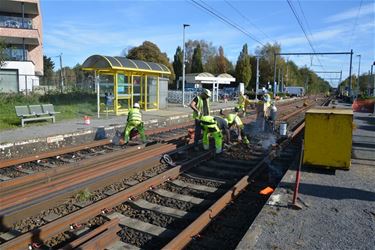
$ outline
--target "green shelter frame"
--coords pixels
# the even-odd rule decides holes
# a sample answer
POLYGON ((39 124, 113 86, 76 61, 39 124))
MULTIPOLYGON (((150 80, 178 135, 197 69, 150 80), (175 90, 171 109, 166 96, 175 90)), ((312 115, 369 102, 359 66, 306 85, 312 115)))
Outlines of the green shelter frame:
POLYGON ((158 63, 129 59, 125 57, 96 55, 93 55, 86 59, 81 68, 86 71, 93 71, 95 75, 96 86, 96 90, 98 98, 98 117, 100 111, 105 112, 113 112, 117 115, 127 113, 134 103, 138 102, 142 110, 159 110, 159 78, 164 78, 170 75, 171 73, 167 66, 158 63), (109 110, 104 103, 105 93, 112 94, 113 100, 113 105, 109 110))

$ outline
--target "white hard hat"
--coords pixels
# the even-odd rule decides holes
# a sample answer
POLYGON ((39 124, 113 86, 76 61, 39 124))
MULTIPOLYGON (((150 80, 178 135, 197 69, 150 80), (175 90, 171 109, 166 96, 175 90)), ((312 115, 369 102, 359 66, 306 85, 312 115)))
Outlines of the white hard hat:
POLYGON ((209 97, 211 97, 211 91, 207 89, 203 89, 203 93, 207 95, 209 97))
POLYGON ((140 106, 138 103, 137 103, 134 103, 133 108, 138 108, 139 110, 140 106))

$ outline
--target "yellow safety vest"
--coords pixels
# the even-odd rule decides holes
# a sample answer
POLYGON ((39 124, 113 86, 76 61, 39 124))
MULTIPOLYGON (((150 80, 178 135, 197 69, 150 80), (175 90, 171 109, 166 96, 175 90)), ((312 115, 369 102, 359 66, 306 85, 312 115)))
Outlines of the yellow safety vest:
MULTIPOLYGON (((203 113, 204 100, 203 99, 198 95, 197 97, 198 101, 196 105, 197 108, 199 112, 203 113)), ((208 114, 209 115, 210 115, 210 111, 209 100, 208 98, 206 99, 205 100, 207 104, 208 114)), ((193 111, 193 117, 194 119, 198 118, 198 113, 195 111, 193 111)))
POLYGON ((229 114, 227 117, 228 124, 232 124, 233 122, 237 124, 239 126, 243 125, 242 120, 237 116, 239 115, 233 114, 229 114))
POLYGON ((201 125, 204 130, 208 130, 210 132, 219 132, 220 130, 220 129, 217 124, 216 121, 213 116, 202 116, 200 120, 201 121, 201 125))
POLYGON ((128 115, 128 121, 137 122, 141 122, 142 120, 142 116, 138 108, 132 108, 134 109, 130 109, 128 115))

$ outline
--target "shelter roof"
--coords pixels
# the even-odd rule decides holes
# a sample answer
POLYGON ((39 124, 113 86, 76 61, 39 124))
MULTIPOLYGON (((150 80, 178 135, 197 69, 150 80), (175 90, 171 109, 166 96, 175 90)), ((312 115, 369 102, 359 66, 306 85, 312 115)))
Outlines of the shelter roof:
POLYGON ((93 55, 86 59, 82 66, 83 70, 118 70, 137 71, 141 71, 145 72, 167 74, 171 74, 171 73, 167 66, 159 63, 149 62, 138 60, 129 59, 125 57, 121 57, 117 56, 114 57, 110 56, 97 55, 93 55))

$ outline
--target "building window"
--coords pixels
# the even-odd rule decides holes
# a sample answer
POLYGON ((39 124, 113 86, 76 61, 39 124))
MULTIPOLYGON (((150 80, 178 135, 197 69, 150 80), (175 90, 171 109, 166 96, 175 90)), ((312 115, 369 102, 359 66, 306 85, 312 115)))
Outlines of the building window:
POLYGON ((28 51, 23 49, 22 45, 8 45, 6 49, 5 47, 5 51, 6 59, 12 61, 26 61, 28 57, 28 51))
POLYGON ((26 18, 26 17, 22 19, 22 17, 10 16, 0 15, 0 27, 15 28, 32 29, 32 19, 30 18, 26 18))
POLYGON ((18 70, 4 69, 0 69, 0 92, 4 92, 8 93, 9 92, 18 92, 18 70))

